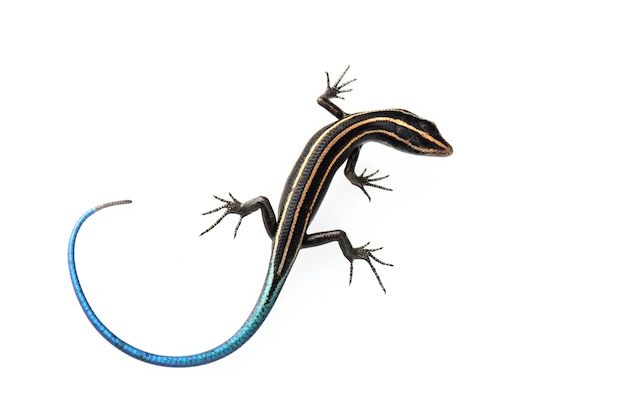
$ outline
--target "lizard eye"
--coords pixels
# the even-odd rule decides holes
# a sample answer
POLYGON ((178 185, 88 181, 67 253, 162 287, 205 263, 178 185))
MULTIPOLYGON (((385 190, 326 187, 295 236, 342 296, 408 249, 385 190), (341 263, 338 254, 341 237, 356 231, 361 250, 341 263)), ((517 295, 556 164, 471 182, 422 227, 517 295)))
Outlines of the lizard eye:
POLYGON ((427 132, 432 133, 437 132, 438 134, 438 130, 435 125, 435 124, 427 120, 422 120, 420 124, 421 129, 427 132))

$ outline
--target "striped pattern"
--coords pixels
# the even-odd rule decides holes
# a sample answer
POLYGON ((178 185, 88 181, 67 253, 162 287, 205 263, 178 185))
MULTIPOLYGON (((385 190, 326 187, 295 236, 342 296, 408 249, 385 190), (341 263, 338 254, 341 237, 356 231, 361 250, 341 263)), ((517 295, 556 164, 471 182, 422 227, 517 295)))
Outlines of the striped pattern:
POLYGON ((333 177, 337 170, 355 150, 368 141, 379 141, 399 150, 415 154, 446 156, 452 154, 452 148, 441 136, 434 124, 404 110, 391 110, 364 112, 348 116, 329 102, 324 102, 326 96, 322 96, 323 106, 336 115, 343 116, 340 120, 323 128, 309 140, 286 182, 279 209, 279 215, 273 242, 272 254, 262 291, 256 304, 246 321, 234 335, 219 346, 198 354, 181 356, 170 356, 154 354, 139 349, 121 340, 100 321, 88 303, 79 282, 74 254, 77 235, 84 221, 93 214, 101 209, 131 202, 126 200, 103 204, 87 211, 77 222, 71 234, 68 250, 68 261, 72 283, 79 302, 88 319, 100 334, 114 346, 132 357, 151 364, 170 367, 188 367, 201 365, 218 360, 232 353, 248 341, 266 319, 280 292, 305 238, 309 223, 315 215, 333 177))
POLYGON ((284 190, 280 208, 278 228, 273 247, 272 256, 276 269, 276 276, 279 280, 290 269, 301 246, 309 224, 318 209, 321 202, 336 171, 345 161, 353 150, 368 141, 377 141, 385 143, 397 149, 417 154, 446 156, 452 153, 452 148, 441 136, 434 125, 405 110, 386 110, 357 113, 329 125, 312 137, 294 167, 284 190), (430 131, 423 130, 422 125, 428 126, 430 131))

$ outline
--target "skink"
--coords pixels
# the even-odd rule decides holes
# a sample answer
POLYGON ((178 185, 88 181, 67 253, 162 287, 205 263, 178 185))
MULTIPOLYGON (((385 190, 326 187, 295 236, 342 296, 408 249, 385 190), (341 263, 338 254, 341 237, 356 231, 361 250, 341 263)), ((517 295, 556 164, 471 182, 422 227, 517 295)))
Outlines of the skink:
POLYGON ((350 263, 350 281, 352 280, 353 262, 359 259, 367 262, 384 292, 384 287, 372 261, 387 265, 391 265, 378 259, 373 253, 381 248, 370 249, 366 245, 354 247, 343 230, 337 230, 307 234, 308 226, 319 208, 334 175, 341 165, 346 163, 344 173, 348 180, 363 191, 370 198, 365 188, 369 186, 389 190, 376 182, 387 176, 376 176, 378 171, 356 175, 355 168, 362 145, 370 141, 381 142, 401 151, 417 155, 448 156, 452 154, 452 148, 443 138, 434 124, 408 111, 398 109, 371 111, 347 114, 330 100, 352 90, 344 88, 354 80, 341 83, 349 66, 332 86, 326 72, 327 89, 316 101, 339 120, 322 128, 309 140, 295 164, 286 182, 280 201, 277 219, 268 198, 261 196, 242 203, 231 195, 229 199, 213 196, 224 204, 204 214, 210 214, 223 210, 223 214, 202 235, 211 230, 229 214, 239 214, 240 218, 235 230, 235 235, 244 217, 260 209, 266 231, 272 240, 272 251, 263 287, 258 300, 248 318, 236 333, 219 346, 201 353, 182 356, 167 356, 145 352, 123 341, 110 331, 98 318, 87 301, 78 278, 74 253, 77 235, 84 221, 94 213, 104 208, 132 202, 124 200, 103 204, 91 209, 81 216, 71 233, 68 251, 68 261, 72 284, 81 306, 91 323, 106 340, 125 353, 137 359, 151 364, 170 367, 188 367, 201 365, 216 361, 230 354, 242 346, 257 331, 272 309, 298 254, 301 249, 337 241, 343 254, 350 263))

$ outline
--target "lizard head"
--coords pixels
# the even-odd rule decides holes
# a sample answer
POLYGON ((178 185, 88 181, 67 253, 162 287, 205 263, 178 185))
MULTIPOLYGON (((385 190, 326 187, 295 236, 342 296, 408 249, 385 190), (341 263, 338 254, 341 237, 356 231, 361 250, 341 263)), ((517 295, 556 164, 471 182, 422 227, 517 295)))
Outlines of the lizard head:
POLYGON ((403 116, 395 121, 395 132, 400 138, 404 146, 401 146, 401 150, 411 153, 422 155, 437 156, 450 156, 453 152, 453 148, 442 136, 434 123, 420 117, 414 114, 404 110, 396 110, 403 116))

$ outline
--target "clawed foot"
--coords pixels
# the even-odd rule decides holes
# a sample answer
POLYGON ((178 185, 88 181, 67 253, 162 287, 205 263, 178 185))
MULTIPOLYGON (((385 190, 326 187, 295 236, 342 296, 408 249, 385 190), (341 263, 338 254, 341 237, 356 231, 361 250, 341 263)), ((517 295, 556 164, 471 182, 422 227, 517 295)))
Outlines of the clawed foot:
POLYGON ((328 72, 326 72, 327 84, 327 89, 320 98, 330 99, 332 98, 345 99, 338 94, 350 92, 353 89, 344 89, 344 87, 353 82, 357 80, 355 79, 350 80, 341 84, 340 84, 343 78, 350 67, 349 65, 343 72, 333 86, 330 85, 330 80, 328 72))
POLYGON ((368 186, 388 191, 392 191, 392 189, 379 185, 374 182, 379 181, 385 179, 389 177, 389 175, 386 175, 378 177, 373 177, 378 174, 379 170, 366 174, 366 169, 364 169, 361 175, 357 176, 353 171, 348 177, 351 183, 360 188, 364 193, 367 197, 370 202, 371 198, 367 191, 366 192, 365 186, 368 186))
POLYGON ((199 235, 201 236, 210 231, 220 223, 227 215, 232 214, 236 214, 240 215, 240 218, 234 232, 234 237, 236 237, 237 232, 242 222, 243 218, 242 203, 235 198, 230 192, 229 195, 232 200, 227 200, 214 195, 214 198, 224 203, 223 205, 219 207, 201 214, 206 215, 211 214, 223 209, 226 209, 224 213, 218 218, 216 222, 203 232, 199 235))
POLYGON ((373 253, 382 249, 382 247, 371 249, 367 248, 369 242, 364 245, 360 247, 354 248, 351 255, 349 259, 350 263, 350 278, 349 282, 351 285, 353 273, 353 261, 357 259, 362 259, 366 261, 369 265, 374 274, 377 279, 379 284, 384 292, 386 293, 386 290, 372 262, 372 259, 380 264, 388 266, 393 266, 392 264, 384 262, 379 259, 373 255, 373 253))

